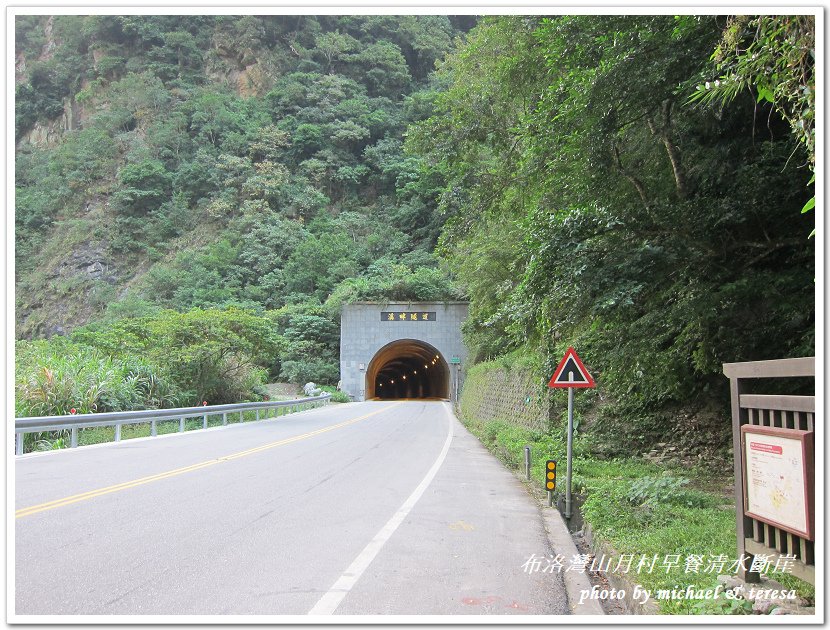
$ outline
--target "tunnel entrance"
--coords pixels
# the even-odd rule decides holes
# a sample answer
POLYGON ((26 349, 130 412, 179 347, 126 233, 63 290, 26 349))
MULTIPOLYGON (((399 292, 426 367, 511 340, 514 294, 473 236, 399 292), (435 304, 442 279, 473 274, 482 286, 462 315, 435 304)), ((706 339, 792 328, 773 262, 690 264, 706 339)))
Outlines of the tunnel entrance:
POLYGON ((369 364, 366 374, 366 398, 394 399, 399 398, 449 398, 449 368, 441 354, 432 346, 424 342, 411 339, 404 339, 390 343, 379 350, 369 364))

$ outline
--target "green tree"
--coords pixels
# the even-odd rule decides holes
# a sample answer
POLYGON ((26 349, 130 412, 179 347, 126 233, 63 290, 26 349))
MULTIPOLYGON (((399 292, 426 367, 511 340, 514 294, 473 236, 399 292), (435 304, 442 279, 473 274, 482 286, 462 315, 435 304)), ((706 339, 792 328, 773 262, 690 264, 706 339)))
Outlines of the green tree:
MULTIPOLYGON (((441 72, 450 87, 435 99, 435 115, 410 127, 407 149, 424 160, 440 182, 439 211, 450 217, 442 232, 441 251, 473 303, 465 334, 477 357, 495 356, 520 348, 541 354, 551 369, 564 343, 578 344, 591 358, 605 392, 626 408, 625 417, 646 417, 670 406, 725 394, 720 365, 724 362, 809 354, 813 341, 812 258, 797 235, 802 226, 782 220, 787 208, 800 208, 799 191, 807 178, 786 158, 793 150, 779 117, 767 107, 770 136, 761 140, 752 134, 753 99, 735 100, 735 107, 719 115, 684 105, 688 89, 697 79, 722 31, 714 18, 687 16, 567 16, 547 19, 519 17, 488 18, 472 31, 465 46, 448 59, 441 72)), ((650 419, 612 427, 637 443, 650 419)))
POLYGON ((338 32, 326 32, 318 35, 315 40, 315 44, 314 48, 315 56, 320 59, 325 72, 330 75, 336 67, 341 66, 352 54, 360 48, 360 42, 350 35, 338 32))
POLYGON ((146 214, 155 210, 168 198, 171 192, 172 177, 161 162, 157 160, 146 160, 141 162, 124 166, 119 172, 118 176, 121 187, 115 194, 115 198, 124 212, 134 215, 146 214))
POLYGON ((279 340, 270 321, 247 311, 231 307, 227 309, 194 309, 186 313, 166 310, 151 316, 119 320, 105 326, 89 326, 73 333, 73 339, 115 356, 143 356, 152 364, 158 366, 165 378, 181 392, 181 399, 184 405, 198 405, 205 399, 211 404, 236 402, 254 397, 254 388, 263 383, 265 374, 261 366, 268 364, 279 351, 279 340))
POLYGON ((311 234, 295 249, 285 266, 286 289, 291 292, 314 295, 320 300, 325 299, 337 283, 345 278, 355 275, 357 271, 356 254, 354 244, 344 233, 331 233, 319 235, 311 234))
POLYGON ((712 56, 718 76, 698 85, 690 101, 730 103, 740 92, 753 89, 758 101, 772 103, 776 110, 790 125, 795 136, 805 147, 812 168, 815 163, 815 17, 808 15, 766 15, 762 16, 731 16, 721 39, 712 56))
POLYGON ((369 89, 370 94, 396 94, 405 89, 411 79, 405 59, 399 47, 390 41, 381 41, 369 45, 360 52, 352 57, 352 61, 360 67, 360 72, 369 89))
POLYGON ((286 306, 269 314, 281 336, 282 344, 279 359, 272 368, 273 372, 289 382, 303 384, 310 381, 323 384, 335 384, 339 377, 338 353, 339 349, 339 318, 328 313, 315 302, 305 302, 286 306))

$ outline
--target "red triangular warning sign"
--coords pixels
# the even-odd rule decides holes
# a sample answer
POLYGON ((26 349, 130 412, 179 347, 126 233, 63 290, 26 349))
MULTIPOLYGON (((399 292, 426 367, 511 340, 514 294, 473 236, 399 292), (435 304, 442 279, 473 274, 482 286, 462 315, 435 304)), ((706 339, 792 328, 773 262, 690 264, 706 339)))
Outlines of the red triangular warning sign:
POLYGON ((570 347, 556 369, 548 385, 550 388, 592 388, 596 386, 595 382, 576 353, 574 349, 570 347))

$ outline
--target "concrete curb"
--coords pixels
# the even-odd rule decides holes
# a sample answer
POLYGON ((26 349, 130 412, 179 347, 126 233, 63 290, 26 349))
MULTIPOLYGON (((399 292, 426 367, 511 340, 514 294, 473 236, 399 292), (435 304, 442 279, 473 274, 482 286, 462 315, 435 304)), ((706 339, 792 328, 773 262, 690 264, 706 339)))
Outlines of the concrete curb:
MULTIPOLYGON (((581 593, 586 590, 590 591, 592 586, 587 574, 574 571, 562 571, 562 575, 568 600, 568 608, 573 615, 606 615, 598 600, 587 600, 579 605, 581 593)), ((555 553, 560 553, 569 559, 579 554, 577 548, 559 511, 554 508, 541 507, 541 514, 550 544, 555 553)))
MULTIPOLYGON (((626 594, 622 601, 627 613, 633 615, 660 615, 659 608, 654 600, 649 600, 644 604, 635 599, 633 595, 636 584, 628 578, 608 571, 605 575, 611 585, 618 590, 624 590, 626 594)), ((596 556, 618 557, 621 555, 613 549, 610 544, 594 537, 592 528, 586 523, 581 531, 586 542, 596 556)))
MULTIPOLYGON (((532 491, 529 481, 515 471, 511 471, 504 463, 500 462, 503 467, 514 474, 525 486, 530 496, 537 502, 549 544, 555 554, 562 554, 567 560, 577 556, 579 552, 559 510, 554 507, 548 507, 541 502, 539 496, 532 491)), ((599 600, 587 600, 579 605, 581 593, 586 590, 590 591, 592 586, 587 573, 562 570, 562 574, 570 615, 605 616, 606 614, 599 600)), ((454 408, 453 413, 460 424, 466 428, 458 409, 454 408)), ((481 441, 478 436, 472 435, 489 454, 495 456, 481 441)))

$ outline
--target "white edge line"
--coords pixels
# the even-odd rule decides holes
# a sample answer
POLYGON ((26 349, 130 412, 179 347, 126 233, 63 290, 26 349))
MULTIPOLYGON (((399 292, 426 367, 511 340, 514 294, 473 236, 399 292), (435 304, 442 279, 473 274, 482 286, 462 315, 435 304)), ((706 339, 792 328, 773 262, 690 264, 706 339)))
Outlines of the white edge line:
POLYGON ((448 419, 449 429, 448 434, 441 452, 426 475, 420 483, 389 520, 378 532, 333 585, 321 598, 309 612, 308 615, 332 615, 345 597, 354 586, 424 493, 436 475, 445 460, 454 435, 452 419, 446 403, 443 404, 448 419))

